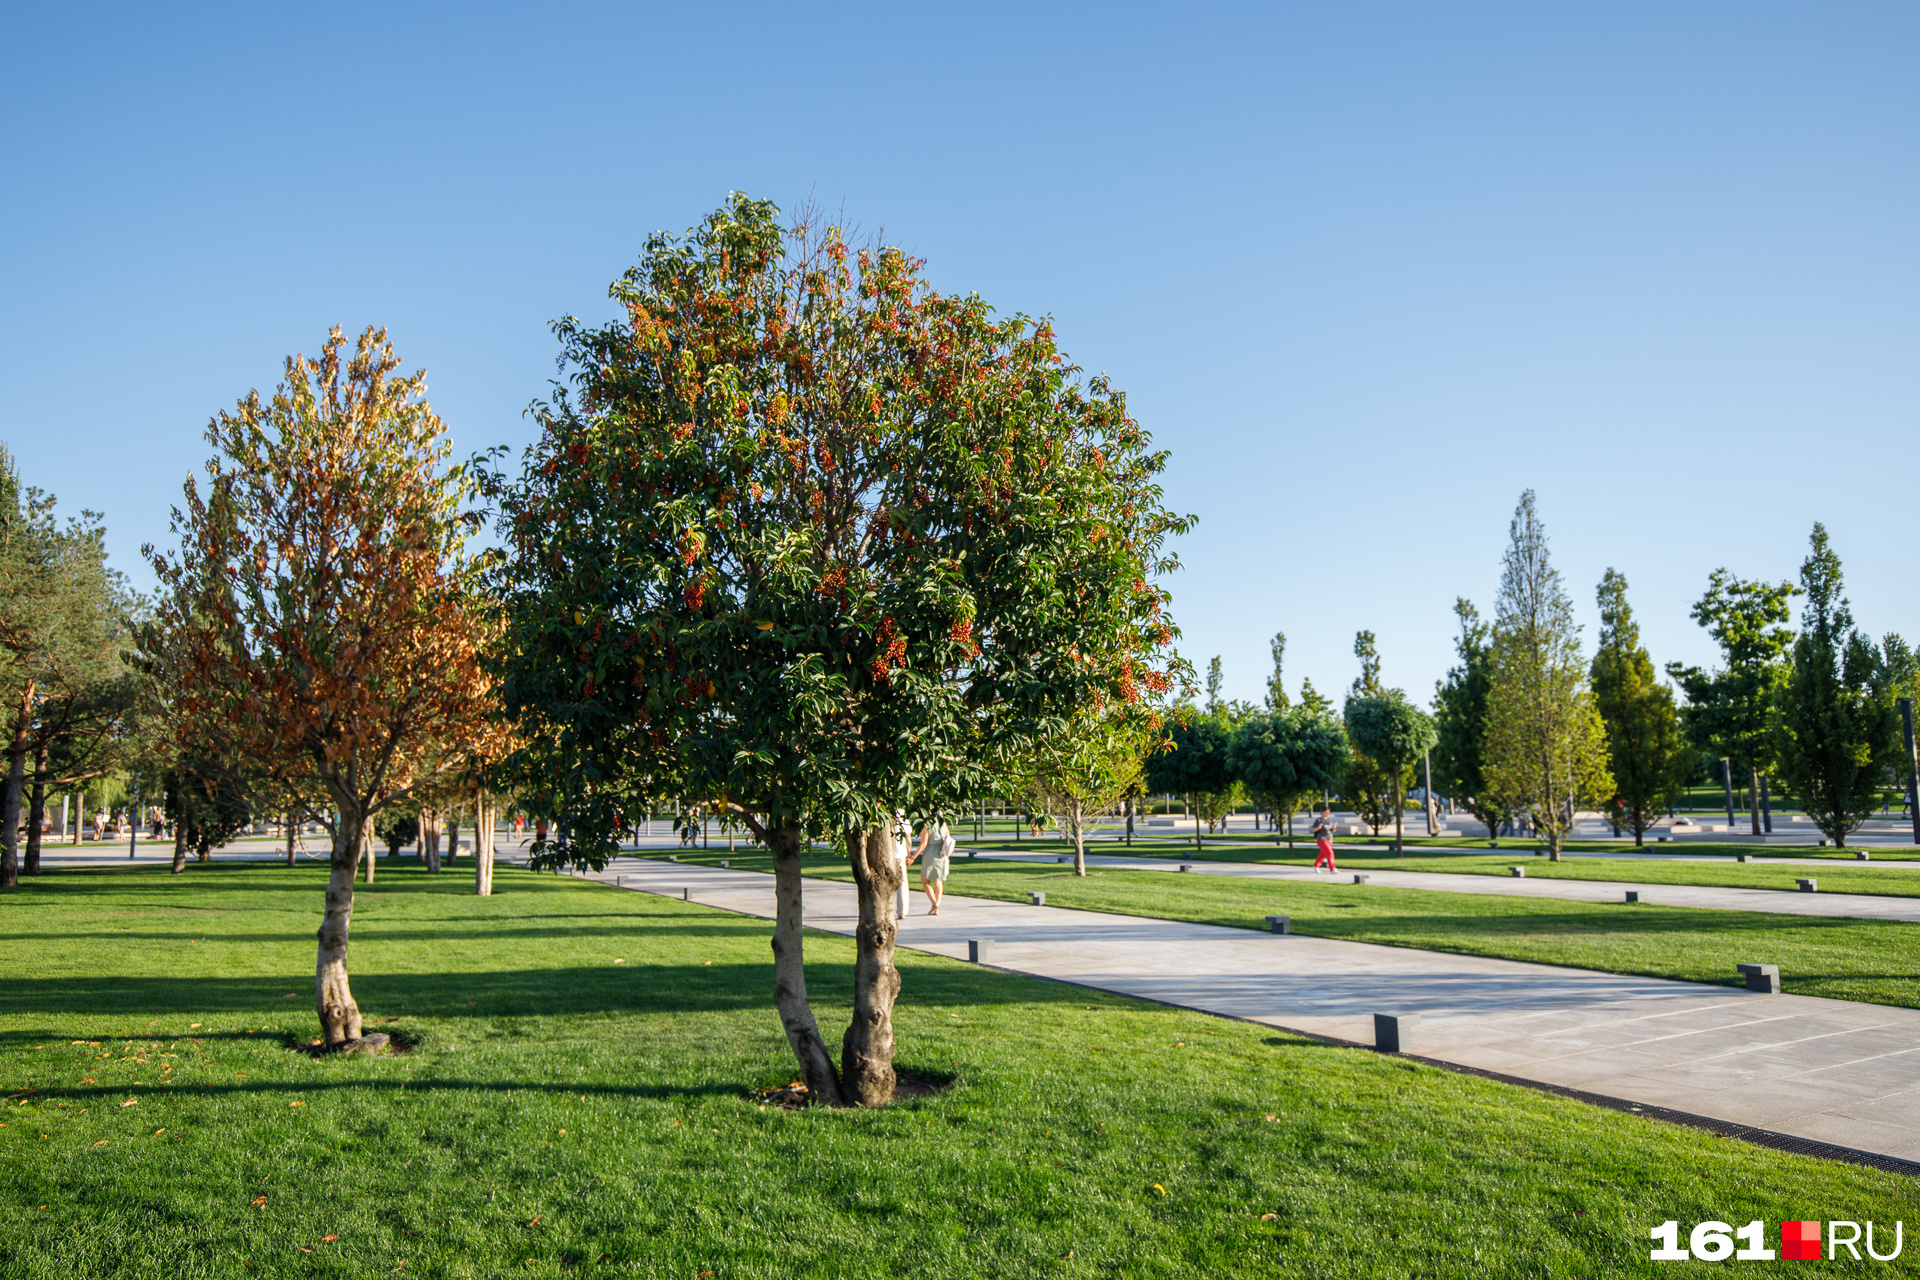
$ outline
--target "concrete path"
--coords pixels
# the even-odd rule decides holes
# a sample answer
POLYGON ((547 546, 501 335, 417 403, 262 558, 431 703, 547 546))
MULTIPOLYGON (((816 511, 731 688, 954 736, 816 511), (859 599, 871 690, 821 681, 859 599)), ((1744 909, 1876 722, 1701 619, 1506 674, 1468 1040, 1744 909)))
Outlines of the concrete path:
MULTIPOLYGON (((969 938, 992 938, 989 963, 1002 968, 1367 1045, 1375 1011, 1421 1014, 1410 1051, 1420 1056, 1882 1156, 1920 1162, 1920 1012, 1802 996, 1750 994, 1737 989, 1383 946, 949 896, 938 918, 918 914, 901 923, 901 946, 965 960, 969 938)), ((771 876, 640 860, 622 863, 589 878, 656 893, 763 917, 773 911, 771 876)), ((809 879, 805 888, 809 927, 850 936, 857 920, 854 889, 848 884, 809 879)))
MULTIPOLYGON (((1458 873, 1397 871, 1371 864, 1361 869, 1373 886, 1574 901, 1619 903, 1626 891, 1639 891, 1641 903, 1740 911, 1897 921, 1920 924, 1920 898, 1856 894, 1607 881, 1506 877, 1458 873)), ((1353 867, 1333 877, 1306 867, 1205 861, 1191 863, 1193 873, 1240 878, 1351 883, 1353 867)), ((1176 872, 1179 864, 1163 858, 1136 858, 1088 854, 1089 866, 1176 872)), ((980 854, 978 861, 1053 862, 1054 858, 1015 853, 980 854)), ((1517 858, 1514 865, 1529 865, 1517 858)))

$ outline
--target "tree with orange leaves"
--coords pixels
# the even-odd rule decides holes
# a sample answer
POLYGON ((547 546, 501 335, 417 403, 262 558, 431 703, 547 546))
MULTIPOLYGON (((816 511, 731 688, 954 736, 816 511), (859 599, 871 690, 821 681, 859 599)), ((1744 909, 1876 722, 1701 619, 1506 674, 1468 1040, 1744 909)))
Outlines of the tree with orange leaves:
POLYGON ((479 662, 483 625, 473 605, 474 573, 463 544, 479 517, 464 509, 471 487, 465 467, 450 464, 444 425, 426 403, 424 373, 404 374, 383 329, 366 329, 348 358, 337 326, 316 360, 293 356, 272 399, 253 393, 212 420, 205 435, 219 452, 208 464, 205 495, 191 476, 172 526, 182 539, 177 554, 144 549, 163 586, 145 648, 181 747, 203 758, 244 761, 251 781, 278 796, 325 797, 312 814, 332 835, 331 874, 318 941, 316 1000, 325 1044, 338 1047, 361 1039, 363 1019, 350 991, 346 962, 356 867, 375 813, 446 774, 470 770, 497 734, 489 680, 479 662))
POLYGON ((812 1098, 826 1104, 881 1105, 893 1095, 894 894, 902 875, 896 820, 953 817, 996 788, 1038 742, 1103 704, 1150 714, 1167 689, 1172 633, 1154 577, 1171 566, 1161 544, 1186 522, 1163 509, 1156 477, 1165 462, 1104 379, 1081 379, 1043 319, 997 318, 979 297, 937 294, 920 277, 921 264, 892 246, 850 247, 837 230, 804 218, 789 232, 773 205, 739 196, 685 238, 660 236, 611 292, 625 317, 607 326, 558 325, 573 384, 537 410, 542 430, 520 480, 500 492, 505 547, 494 592, 506 619, 501 692, 524 743, 502 776, 565 837, 535 847, 538 862, 602 865, 650 802, 672 795, 710 800, 740 817, 772 851, 776 873, 775 1002, 812 1098), (836 1069, 808 1002, 802 956, 801 855, 811 835, 843 838, 860 896, 853 1015, 836 1069))

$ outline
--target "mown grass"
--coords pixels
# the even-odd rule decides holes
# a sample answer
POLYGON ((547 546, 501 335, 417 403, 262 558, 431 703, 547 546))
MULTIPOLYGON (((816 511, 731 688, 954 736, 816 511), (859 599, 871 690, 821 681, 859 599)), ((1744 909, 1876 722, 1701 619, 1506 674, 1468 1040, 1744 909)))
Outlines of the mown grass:
MULTIPOLYGON (((213 864, 176 879, 156 871, 56 872, 0 897, 0 948, 12 978, 0 991, 0 1055, 9 1092, 0 1137, 0 1273, 11 1276, 866 1276, 1606 1276, 1646 1271, 1647 1229, 1664 1219, 1920 1218, 1915 1183, 1895 1175, 1788 1155, 1375 1054, 904 952, 899 1025, 902 1069, 954 1082, 939 1096, 867 1114, 763 1109, 754 1091, 789 1080, 791 1059, 772 1012, 765 922, 503 867, 494 899, 474 899, 464 878, 384 866, 355 911, 354 987, 372 1026, 406 1036, 413 1051, 383 1060, 309 1058, 312 940, 322 886, 320 869, 213 864)), ((810 980, 828 1028, 846 1016, 851 942, 812 936, 810 980)))
MULTIPOLYGON (((1591 903, 1314 881, 1266 880, 1094 867, 1083 880, 1065 866, 970 859, 955 858, 949 892, 1023 903, 1033 889, 1046 892, 1048 905, 1264 930, 1267 914, 1288 914, 1297 933, 1365 942, 1737 986, 1736 964, 1746 962, 1778 963, 1786 992, 1920 1008, 1920 926, 1905 923, 1619 903, 1591 903)), ((851 878, 843 860, 817 854, 808 860, 808 874, 843 881, 851 878)), ((729 857, 734 869, 771 870, 765 853, 742 851, 729 857)), ((713 863, 725 855, 715 853, 682 860, 713 863)))
MULTIPOLYGON (((1798 877, 1816 877, 1823 891, 1920 898, 1920 868, 1880 866, 1850 860, 1811 868, 1755 855, 1750 863, 1687 861, 1683 854, 1671 858, 1569 858, 1556 864, 1537 854, 1531 841, 1492 852, 1479 845, 1460 847, 1408 840, 1405 856, 1378 847, 1338 844, 1336 857, 1343 867, 1508 876, 1513 865, 1525 864, 1529 877, 1577 880, 1795 890, 1798 877)), ((1090 854, 1308 867, 1316 857, 1313 842, 1304 839, 1294 849, 1237 836, 1229 840, 1209 840, 1197 855, 1190 841, 1136 840, 1132 846, 1104 841, 1087 845, 1090 854)), ((970 842, 962 847, 986 851, 1053 855, 1072 852, 1068 841, 970 842)), ((1693 852, 1696 857, 1729 852, 1751 852, 1713 845, 1693 852)), ((707 848, 702 855, 724 857, 707 848)))

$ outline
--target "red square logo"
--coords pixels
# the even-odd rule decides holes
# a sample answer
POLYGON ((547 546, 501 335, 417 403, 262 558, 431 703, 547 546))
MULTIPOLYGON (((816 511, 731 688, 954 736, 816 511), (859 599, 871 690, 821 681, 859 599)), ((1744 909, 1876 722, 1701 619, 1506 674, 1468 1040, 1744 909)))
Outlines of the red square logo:
POLYGON ((1822 1260, 1821 1221, 1784 1221, 1782 1225, 1782 1242, 1781 1257, 1786 1260, 1822 1260))

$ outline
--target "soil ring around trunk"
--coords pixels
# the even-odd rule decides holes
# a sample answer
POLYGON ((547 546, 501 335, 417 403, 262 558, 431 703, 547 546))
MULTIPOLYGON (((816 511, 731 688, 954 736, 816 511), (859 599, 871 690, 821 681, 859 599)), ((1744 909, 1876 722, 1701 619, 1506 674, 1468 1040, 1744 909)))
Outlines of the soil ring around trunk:
MULTIPOLYGON (((916 1070, 913 1074, 897 1071, 894 1096, 887 1105, 892 1106, 937 1097, 953 1088, 958 1078, 948 1073, 916 1070)), ((763 1106, 776 1106, 784 1110, 800 1110, 812 1104, 809 1090, 802 1081, 795 1080, 783 1087, 765 1087, 752 1091, 752 1100, 763 1106)))

